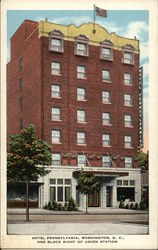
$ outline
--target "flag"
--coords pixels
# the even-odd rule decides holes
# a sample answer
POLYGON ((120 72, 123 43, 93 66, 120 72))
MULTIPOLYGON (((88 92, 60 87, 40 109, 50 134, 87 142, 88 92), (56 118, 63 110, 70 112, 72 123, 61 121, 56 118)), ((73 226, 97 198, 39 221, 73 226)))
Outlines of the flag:
POLYGON ((107 17, 107 11, 96 6, 95 7, 95 11, 97 16, 106 17, 107 17))

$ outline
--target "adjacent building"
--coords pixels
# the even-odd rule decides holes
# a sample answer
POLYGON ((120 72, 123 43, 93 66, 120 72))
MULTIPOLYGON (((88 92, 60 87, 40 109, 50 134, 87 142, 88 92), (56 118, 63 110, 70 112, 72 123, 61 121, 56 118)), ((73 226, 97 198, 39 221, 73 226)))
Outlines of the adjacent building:
POLYGON ((44 184, 36 188, 35 197, 40 208, 51 200, 55 200, 62 203, 68 201, 72 195, 81 208, 85 208, 85 197, 78 192, 77 181, 80 170, 91 171, 97 176, 101 184, 101 191, 93 194, 89 194, 88 205, 105 208, 118 206, 121 199, 131 202, 141 202, 141 172, 135 159, 138 148, 142 148, 143 142, 142 105, 142 69, 139 64, 139 42, 136 38, 132 39, 121 37, 114 33, 110 33, 104 28, 97 24, 95 26, 96 32, 93 31, 93 23, 85 23, 78 27, 74 25, 61 25, 45 21, 37 22, 25 20, 11 38, 11 58, 7 68, 8 122, 8 135, 19 131, 28 124, 34 124, 39 137, 51 144, 52 164, 49 168, 52 172, 38 181, 44 184))

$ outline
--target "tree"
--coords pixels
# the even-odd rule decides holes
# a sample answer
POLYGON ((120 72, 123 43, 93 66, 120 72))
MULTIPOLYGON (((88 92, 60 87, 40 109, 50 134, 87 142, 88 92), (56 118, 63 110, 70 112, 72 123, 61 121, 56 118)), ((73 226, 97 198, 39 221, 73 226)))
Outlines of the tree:
POLYGON ((26 183, 26 220, 29 221, 29 185, 31 181, 37 181, 39 177, 44 176, 50 172, 43 165, 51 165, 51 159, 50 146, 46 142, 42 140, 37 138, 35 130, 34 125, 30 124, 25 128, 21 130, 19 134, 13 134, 10 136, 10 140, 8 148, 7 165, 7 173, 8 183, 26 183))
POLYGON ((88 172, 85 172, 82 170, 81 169, 78 181, 78 191, 82 194, 86 195, 86 212, 87 214, 88 198, 88 194, 90 193, 94 193, 94 191, 99 191, 100 189, 100 184, 97 180, 93 173, 86 171, 88 172))
POLYGON ((149 162, 149 151, 146 152, 148 153, 144 153, 141 149, 139 152, 138 150, 138 153, 136 157, 137 158, 135 158, 138 163, 140 168, 143 170, 148 170, 149 162))

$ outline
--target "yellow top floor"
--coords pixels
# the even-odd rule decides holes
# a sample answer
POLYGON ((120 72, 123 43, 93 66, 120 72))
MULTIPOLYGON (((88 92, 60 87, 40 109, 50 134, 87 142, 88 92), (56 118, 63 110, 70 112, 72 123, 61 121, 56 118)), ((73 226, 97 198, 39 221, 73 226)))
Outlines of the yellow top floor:
POLYGON ((82 34, 87 36, 89 40, 89 44, 97 46, 100 46, 100 43, 106 39, 106 40, 110 40, 113 44, 114 45, 114 49, 121 50, 123 46, 128 45, 132 45, 135 49, 135 53, 139 53, 139 40, 135 39, 125 38, 127 37, 122 37, 113 32, 111 33, 110 33, 104 28, 98 24, 96 22, 95 27, 96 32, 94 34, 93 32, 94 26, 92 22, 82 24, 78 28, 77 26, 73 24, 69 25, 65 25, 53 23, 46 21, 40 21, 39 24, 39 37, 44 36, 49 36, 49 32, 53 31, 54 30, 60 30, 64 35, 64 39, 67 40, 74 41, 76 37, 82 34))

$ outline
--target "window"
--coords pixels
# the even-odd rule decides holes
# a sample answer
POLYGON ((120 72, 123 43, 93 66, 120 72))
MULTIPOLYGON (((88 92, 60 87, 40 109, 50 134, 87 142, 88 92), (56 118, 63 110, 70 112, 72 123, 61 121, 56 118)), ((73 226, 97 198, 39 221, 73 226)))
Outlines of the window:
POLYGON ((23 78, 20 78, 19 81, 19 87, 21 91, 23 87, 23 78))
POLYGON ((132 83, 132 74, 130 73, 124 73, 124 84, 131 85, 132 83))
POLYGON ((131 203, 131 201, 135 201, 135 189, 134 187, 130 187, 126 186, 127 187, 117 187, 117 201, 121 201, 121 200, 125 201, 126 199, 130 201, 131 203))
POLYGON ((132 116, 130 115, 125 115, 124 117, 125 127, 131 127, 132 125, 132 116))
POLYGON ((110 167, 111 165, 110 156, 103 156, 102 159, 102 166, 105 167, 110 167))
POLYGON ((131 136, 125 136, 125 148, 131 148, 132 146, 132 140, 131 136))
POLYGON ((19 65, 20 71, 23 67, 23 60, 22 56, 19 60, 19 65))
POLYGON ((78 43, 77 44, 77 55, 87 56, 88 54, 88 44, 78 43))
POLYGON ((132 168, 132 157, 125 157, 125 167, 128 168, 132 168))
POLYGON ((85 122, 86 120, 86 112, 83 110, 77 110, 77 122, 85 122))
POLYGON ((63 40, 62 39, 52 38, 51 40, 50 49, 53 51, 59 52, 63 52, 63 40))
POLYGON ((60 89, 60 85, 54 84, 52 84, 51 87, 51 97, 55 98, 59 98, 61 96, 60 89))
POLYGON ((82 101, 86 99, 86 93, 84 88, 79 88, 78 86, 77 91, 77 100, 78 100, 82 101))
POLYGON ((52 143, 61 143, 61 132, 62 131, 58 130, 53 129, 52 132, 52 143))
POLYGON ((102 121, 103 125, 107 125, 111 124, 111 117, 110 113, 102 113, 102 121))
POLYGON ((51 65, 51 74, 54 75, 60 75, 61 71, 60 73, 61 70, 60 69, 60 63, 58 62, 52 62, 51 65))
POLYGON ((110 135, 108 134, 103 134, 102 137, 103 146, 110 146, 110 135))
POLYGON ((123 180, 123 186, 128 186, 128 180, 123 180))
POLYGON ((50 201, 62 202, 66 202, 69 201, 71 194, 71 179, 50 179, 50 201))
POLYGON ((84 132, 77 132, 77 143, 80 144, 86 144, 86 133, 84 132))
POLYGON ((23 128, 23 118, 20 118, 20 130, 24 129, 23 128))
POLYGON ((20 97, 20 111, 24 110, 23 109, 23 99, 24 98, 20 97))
POLYGON ((112 49, 108 48, 102 47, 102 59, 111 60, 113 59, 112 56, 113 58, 112 53, 112 49))
POLYGON ((52 109, 52 120, 56 120, 57 121, 61 120, 61 112, 60 108, 54 107, 52 109))
POLYGON ((61 165, 61 155, 58 153, 52 153, 52 165, 56 165, 57 166, 61 165))
POLYGON ((129 52, 124 52, 123 55, 123 62, 127 64, 134 64, 134 54, 129 52))
POLYGON ((106 81, 110 81, 110 70, 102 70, 102 80, 106 81))
POLYGON ((112 61, 113 59, 113 43, 109 40, 103 40, 105 41, 101 42, 101 53, 100 55, 101 59, 105 60, 109 60, 112 61))
POLYGON ((124 97, 124 105, 127 106, 132 106, 132 95, 130 94, 125 94, 124 97))
POLYGON ((81 154, 78 154, 77 158, 78 162, 78 166, 86 166, 86 159, 85 155, 81 154))
POLYGON ((77 78, 86 78, 86 67, 84 66, 77 66, 77 78))
POLYGON ((108 91, 102 91, 102 102, 105 103, 111 103, 111 99, 110 92, 108 91))
POLYGON ((122 186, 122 180, 117 180, 117 186, 122 186))
POLYGON ((130 186, 135 186, 135 180, 130 180, 130 186))

